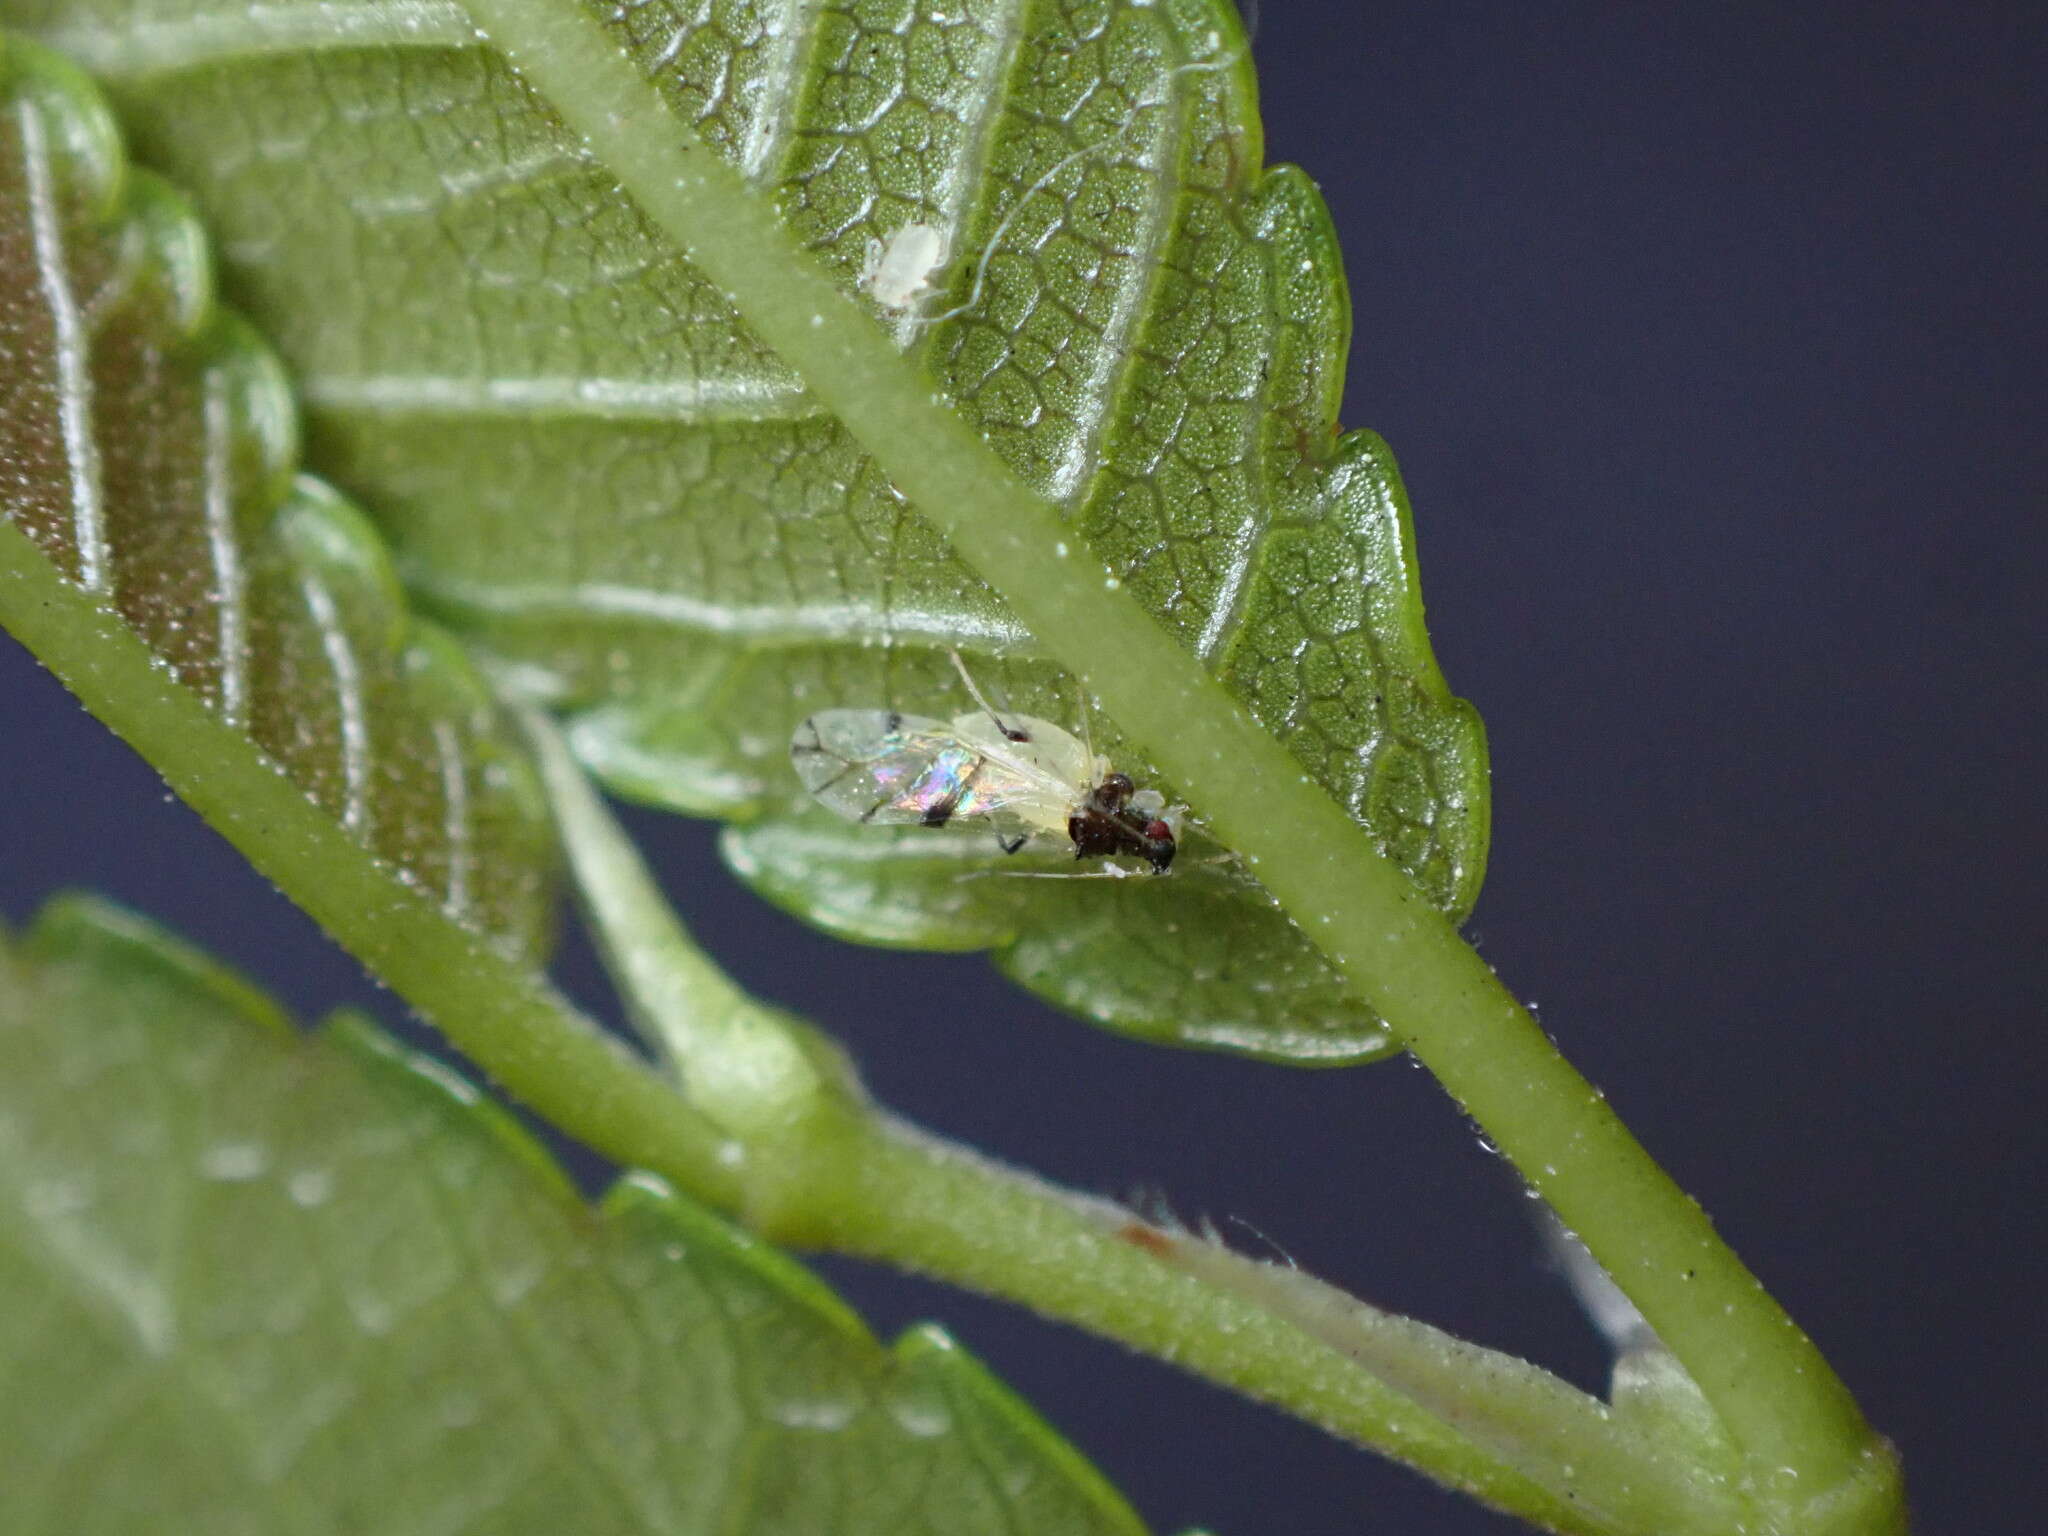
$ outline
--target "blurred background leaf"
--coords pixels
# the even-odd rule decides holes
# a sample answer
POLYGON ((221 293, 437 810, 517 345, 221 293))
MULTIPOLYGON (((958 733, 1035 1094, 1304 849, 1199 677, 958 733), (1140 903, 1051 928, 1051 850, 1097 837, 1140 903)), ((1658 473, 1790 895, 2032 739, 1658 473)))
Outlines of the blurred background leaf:
POLYGON ((1138 1519, 1088 1464, 936 1327, 913 1328, 888 1350, 808 1271, 641 1175, 627 1178, 593 1211, 505 1111, 352 1015, 304 1037, 250 984, 125 911, 77 896, 52 903, 18 945, 0 939, 0 1294, 0 1527, 10 1532, 450 1532, 874 1533, 996 1531, 1143 1536, 1138 1519))

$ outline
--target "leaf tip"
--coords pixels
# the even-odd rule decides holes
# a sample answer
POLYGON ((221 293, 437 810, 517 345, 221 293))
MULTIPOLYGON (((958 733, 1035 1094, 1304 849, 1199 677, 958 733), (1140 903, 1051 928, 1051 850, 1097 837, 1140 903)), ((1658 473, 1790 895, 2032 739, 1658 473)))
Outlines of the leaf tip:
POLYGON ((284 1010, 238 972, 133 910, 89 891, 65 891, 50 897, 34 919, 21 947, 24 957, 48 964, 77 964, 103 970, 135 972, 209 998, 235 1017, 280 1037, 293 1038, 297 1032, 284 1010))
POLYGON ((398 1084, 444 1114, 459 1118, 479 1128, 515 1160, 525 1165, 551 1194, 570 1204, 581 1198, 561 1165, 511 1111, 450 1065, 404 1044, 365 1012, 346 1008, 336 1010, 322 1021, 319 1032, 370 1077, 398 1084))
POLYGON ((82 198, 99 218, 113 214, 125 192, 126 159, 114 116, 87 73, 53 50, 11 34, 0 36, 0 89, 16 109, 34 113, 37 130, 44 136, 60 191, 82 198))

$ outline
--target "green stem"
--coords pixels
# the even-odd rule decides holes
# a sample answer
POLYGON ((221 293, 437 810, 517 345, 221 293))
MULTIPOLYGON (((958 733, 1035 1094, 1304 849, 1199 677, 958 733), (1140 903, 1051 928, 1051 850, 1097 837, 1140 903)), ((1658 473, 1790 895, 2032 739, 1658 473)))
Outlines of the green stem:
POLYGON ((1445 1481, 1563 1531, 1616 1531, 1543 1488, 1254 1303, 1169 1271, 1112 1234, 1077 1201, 1005 1171, 883 1129, 837 1073, 800 1049, 804 1031, 732 986, 675 925, 638 860, 545 729, 535 743, 623 992, 690 1082, 695 1107, 613 1045, 536 976, 517 968, 368 858, 321 809, 189 691, 171 684, 125 623, 67 580, 19 530, 0 519, 0 624, 31 648, 116 734, 145 744, 164 779, 262 871, 528 1106, 623 1162, 653 1168, 708 1203, 749 1213, 768 1231, 935 1269, 1159 1352, 1411 1461, 1445 1481), (1044 1262, 1057 1247, 1075 1267, 1044 1262))
POLYGON ((0 516, 0 624, 31 649, 98 718, 126 740, 146 746, 149 761, 179 795, 352 953, 491 1072, 518 1099, 612 1155, 651 1166, 708 1198, 733 1204, 739 1194, 727 1134, 689 1109, 670 1086, 631 1058, 536 975, 517 967, 395 877, 343 833, 333 818, 264 758, 250 739, 216 717, 193 692, 177 685, 122 621, 64 578, 28 537, 0 516))
POLYGON ((1152 1354, 1413 1465, 1437 1480, 1556 1532, 1704 1533, 1738 1529, 1739 1496, 1700 1477, 1679 1451, 1652 1446, 1615 1421, 1607 1407, 1523 1361, 1460 1342, 1415 1321, 1375 1313, 1360 1331, 1381 1335, 1374 1345, 1339 1345, 1272 1306, 1256 1284, 1219 1283, 1220 1267, 1263 1267, 1187 1234, 1162 1232, 1117 1206, 1076 1195, 884 1119, 848 1126, 842 1146, 817 1159, 805 1208, 777 1236, 784 1240, 879 1259, 1009 1299, 1152 1354), (1400 1382, 1381 1377, 1398 1353, 1400 1382))
POLYGON ((664 1054, 695 1106, 735 1136, 758 1140, 789 1132, 826 1090, 828 1077, 808 1055, 793 1020, 768 1009, 734 983, 692 939, 675 916, 629 838, 610 814, 549 718, 526 709, 518 716, 535 757, 589 922, 628 1013, 641 1033, 664 1054))
POLYGON ((805 1028, 738 989, 687 934, 640 856, 544 716, 523 717, 592 926, 624 1002, 648 1037, 665 1042, 695 1106, 744 1142, 745 1214, 764 1236, 913 1266, 1092 1329, 1303 1415, 1336 1433, 1408 1460, 1443 1481, 1561 1530, 1709 1531, 1733 1527, 1741 1501, 1693 1466, 1681 1447, 1654 1443, 1599 1402, 1529 1363, 1479 1348, 1190 1236, 1145 1225, 1123 1208, 1077 1196, 913 1131, 878 1112, 847 1075, 818 1069, 805 1028))
POLYGON ((1542 1032, 1444 918, 1187 652, 1098 570, 1067 555, 1069 531, 1054 508, 1023 486, 923 375, 905 364, 870 318, 794 245, 768 198, 707 146, 614 45, 592 12, 552 0, 466 0, 471 14, 698 268, 728 292, 750 327, 802 375, 813 394, 844 421, 891 478, 1009 604, 1049 653, 1076 673, 1366 996, 1599 1258, 1698 1382, 1753 1466, 1787 1501, 1803 1505, 1865 1477, 1875 1442, 1853 1400, 1811 1344, 1542 1032))

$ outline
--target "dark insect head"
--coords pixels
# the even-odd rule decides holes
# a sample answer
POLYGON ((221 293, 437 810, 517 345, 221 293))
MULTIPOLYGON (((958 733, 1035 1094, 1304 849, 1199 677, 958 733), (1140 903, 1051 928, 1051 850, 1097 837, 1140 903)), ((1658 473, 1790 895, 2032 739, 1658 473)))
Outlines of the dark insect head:
POLYGON ((1136 790, 1128 776, 1119 772, 1108 775, 1069 816, 1068 830, 1077 858, 1123 856, 1146 859, 1156 874, 1166 874, 1178 849, 1172 825, 1157 817, 1143 815, 1128 806, 1136 790))
POLYGON ((1148 860, 1155 874, 1165 874, 1170 867, 1177 851, 1177 842, 1172 827, 1165 820, 1153 819, 1145 824, 1140 835, 1142 842, 1142 856, 1148 860))

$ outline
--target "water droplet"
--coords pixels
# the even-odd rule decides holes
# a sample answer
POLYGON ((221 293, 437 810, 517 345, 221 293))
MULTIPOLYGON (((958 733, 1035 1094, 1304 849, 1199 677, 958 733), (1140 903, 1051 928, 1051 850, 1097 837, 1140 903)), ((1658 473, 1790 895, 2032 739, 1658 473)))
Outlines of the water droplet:
POLYGON ((313 1209, 325 1203, 332 1195, 333 1181, 331 1173, 324 1169, 305 1169, 292 1174, 287 1183, 288 1194, 292 1201, 302 1208, 313 1209))
POLYGON ((230 1142, 219 1144, 202 1152, 200 1159, 200 1170, 203 1177, 221 1182, 246 1182, 260 1177, 268 1170, 267 1154, 261 1146, 253 1143, 230 1142))
POLYGON ((922 1438, 935 1438, 950 1432, 953 1426, 953 1416, 943 1400, 935 1395, 912 1400, 898 1400, 890 1405, 891 1415, 900 1426, 911 1435, 922 1438))
POLYGON ((465 1390, 456 1390, 445 1395, 438 1406, 437 1416, 442 1427, 453 1429, 467 1428, 478 1422, 482 1413, 481 1402, 476 1393, 465 1390))
POLYGON ((369 1336, 379 1336, 388 1332, 393 1325, 394 1315, 388 1303, 378 1298, 358 1297, 353 1299, 351 1310, 360 1331, 369 1336))
POLYGON ((1110 575, 1105 582, 1105 589, 1114 591, 1119 589, 1121 584, 1119 578, 1110 575))
POLYGON ((546 1275, 546 1265, 536 1260, 529 1259, 511 1264, 489 1276, 489 1288, 493 1301, 502 1309, 509 1310, 517 1305, 539 1285, 546 1275))
POLYGON ((89 1181, 79 1177, 61 1177, 36 1182, 26 1191, 25 1204, 30 1214, 37 1219, 59 1218, 75 1214, 88 1209, 94 1201, 89 1181))
POLYGON ((811 1398, 789 1400, 770 1406, 770 1417, 786 1428, 839 1431, 852 1422, 858 1410, 856 1403, 848 1399, 811 1398))

